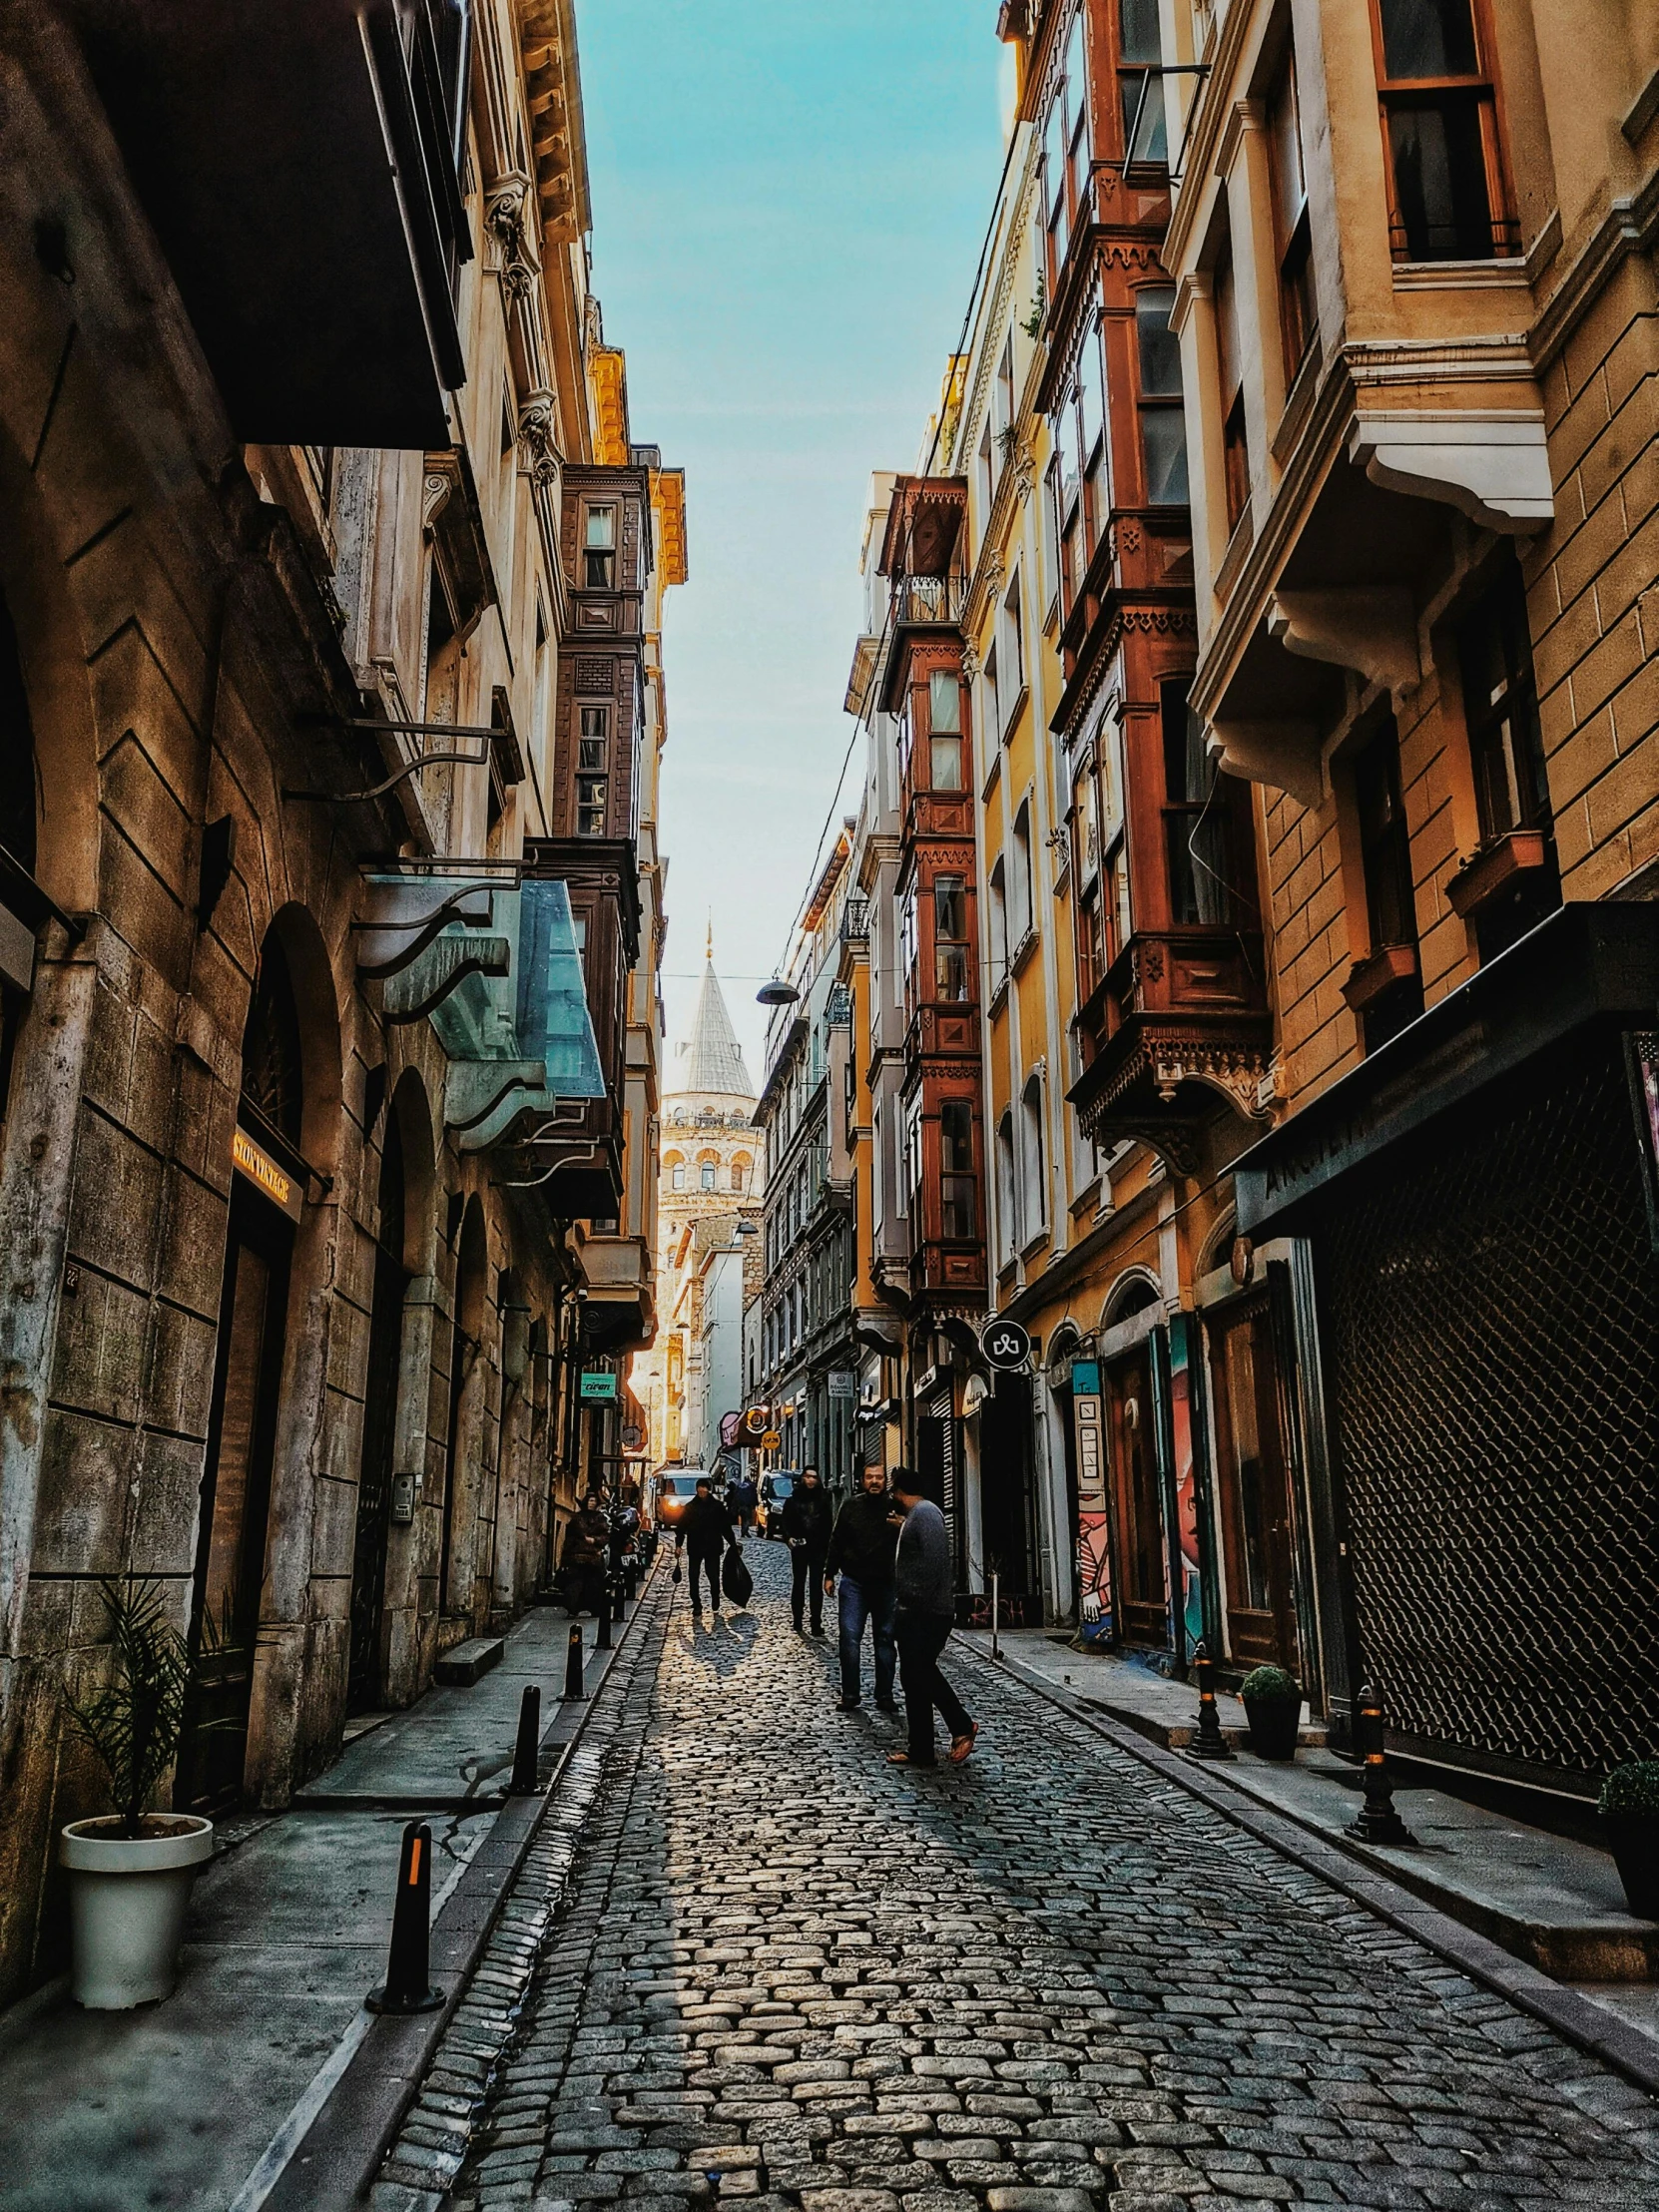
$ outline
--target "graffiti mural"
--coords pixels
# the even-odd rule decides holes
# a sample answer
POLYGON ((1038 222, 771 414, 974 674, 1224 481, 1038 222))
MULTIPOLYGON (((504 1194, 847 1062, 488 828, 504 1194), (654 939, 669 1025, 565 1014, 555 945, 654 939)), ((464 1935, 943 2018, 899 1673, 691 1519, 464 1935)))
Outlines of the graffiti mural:
POLYGON ((1188 1649, 1197 1644, 1204 1635, 1198 1539, 1194 1452, 1193 1392, 1194 1375, 1189 1360, 1190 1328, 1179 1326, 1171 1329, 1169 1341, 1171 1420, 1177 1546, 1182 1583, 1180 1599, 1188 1649))
POLYGON ((1086 1644, 1109 1642, 1114 1633, 1106 1488, 1106 1460, 1103 1434, 1099 1364, 1092 1362, 1074 1362, 1071 1369, 1078 1490, 1077 1564, 1081 1640, 1086 1644))

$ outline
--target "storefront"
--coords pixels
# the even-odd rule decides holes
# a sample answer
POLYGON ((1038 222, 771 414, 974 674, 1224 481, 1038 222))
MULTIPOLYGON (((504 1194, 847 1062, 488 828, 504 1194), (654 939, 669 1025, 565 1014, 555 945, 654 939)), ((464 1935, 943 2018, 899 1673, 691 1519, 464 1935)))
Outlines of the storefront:
MULTIPOLYGON (((1651 1070, 1659 979, 1659 908, 1622 904, 1565 906, 1245 1156, 1237 1175, 1241 1231, 1306 1240, 1330 1434, 1330 1470, 1308 1469, 1331 1707, 1339 1720, 1363 1677, 1381 1685, 1393 1736, 1403 1749, 1587 1794, 1613 1762, 1659 1752, 1659 1640, 1651 1601, 1659 1580, 1659 1276, 1656 1272, 1651 1070)), ((1271 1577, 1276 1539, 1271 1504, 1238 1528, 1249 1596, 1252 1551, 1271 1577)), ((1282 1640, 1293 1627, 1274 1603, 1240 1608, 1251 1631, 1282 1640)), ((1264 1498, 1277 1479, 1264 1452, 1256 1470, 1264 1498)), ((1228 1399, 1249 1397, 1242 1362, 1228 1399)))

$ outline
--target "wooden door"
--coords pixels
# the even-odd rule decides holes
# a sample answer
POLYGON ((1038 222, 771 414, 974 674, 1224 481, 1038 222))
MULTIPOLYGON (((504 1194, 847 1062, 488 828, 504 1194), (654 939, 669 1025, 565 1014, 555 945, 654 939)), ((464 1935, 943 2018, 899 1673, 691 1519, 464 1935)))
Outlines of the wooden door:
POLYGON ((267 1547, 271 1491, 284 1343, 291 1237, 287 1222, 239 1180, 233 1192, 213 1400, 201 1502, 191 1643, 201 1656, 181 1758, 176 1800, 188 1810, 207 1813, 236 1803, 242 1789, 267 1547))
POLYGON ((1225 1601, 1230 1656, 1241 1662, 1278 1664, 1294 1672, 1301 1670, 1295 1604, 1291 1498, 1280 1424, 1268 1300, 1264 1293, 1211 1327, 1209 1332, 1220 1511, 1226 1579, 1225 1601))
POLYGON ((1165 1647, 1169 1642, 1167 1557, 1162 1514, 1149 1347, 1144 1343, 1107 1371, 1108 1421, 1111 1447, 1115 1545, 1118 1565, 1121 1633, 1125 1640, 1165 1647))

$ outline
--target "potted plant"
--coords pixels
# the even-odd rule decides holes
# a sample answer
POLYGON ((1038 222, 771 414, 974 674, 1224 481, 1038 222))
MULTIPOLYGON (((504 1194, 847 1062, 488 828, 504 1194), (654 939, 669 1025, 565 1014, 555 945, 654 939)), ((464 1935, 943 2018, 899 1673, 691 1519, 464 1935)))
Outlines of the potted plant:
POLYGON ((1253 1670, 1242 1683, 1240 1694, 1248 1716, 1250 1749, 1263 1759, 1291 1761, 1296 1753, 1303 1700, 1303 1688, 1289 1672, 1275 1665, 1262 1665, 1253 1670))
POLYGON ((1620 1765, 1609 1773, 1600 1792, 1599 1809, 1632 1915, 1659 1921, 1659 1760, 1643 1760, 1620 1765))
POLYGON ((108 1680, 83 1702, 67 1696, 70 1717, 105 1769, 113 1813, 69 1823, 62 1831, 60 1857, 70 1879, 74 1997, 86 2008, 122 2009, 164 1998, 173 1989, 188 1901, 197 1870, 213 1853, 213 1824, 204 1817, 147 1811, 152 1794, 176 1762, 193 1668, 185 1642, 167 1618, 165 1590, 158 1583, 103 1584, 112 1627, 113 1665, 108 1680))

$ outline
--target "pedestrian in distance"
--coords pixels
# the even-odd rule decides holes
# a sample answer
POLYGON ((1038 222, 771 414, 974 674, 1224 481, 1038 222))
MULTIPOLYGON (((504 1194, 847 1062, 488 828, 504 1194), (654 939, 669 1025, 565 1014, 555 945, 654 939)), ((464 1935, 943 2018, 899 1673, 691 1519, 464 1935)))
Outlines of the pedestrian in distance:
POLYGON ((895 1547, 902 1521, 887 1490, 885 1472, 879 1465, 866 1465, 862 1471, 860 1492, 842 1506, 835 1521, 826 1561, 824 1591, 831 1594, 838 1573, 838 1632, 841 1687, 839 1711, 857 1711, 860 1701, 861 1646, 866 1620, 871 1630, 875 1703, 882 1712, 895 1713, 894 1680, 895 1547))
POLYGON ((612 1525, 597 1492, 589 1492, 566 1530, 561 1562, 567 1608, 575 1615, 588 1610, 596 1614, 607 1601, 605 1580, 612 1525))
POLYGON ((791 1552, 792 1578, 791 1605, 795 1630, 802 1633, 810 1597, 812 1635, 822 1638, 826 1564, 831 1531, 832 1505, 815 1467, 806 1468, 784 1507, 780 1525, 791 1552))
POLYGON ((754 1534, 758 1497, 757 1485, 749 1474, 740 1474, 728 1485, 728 1499, 732 1506, 740 1536, 746 1536, 754 1534))
POLYGON ((721 1564, 725 1549, 734 1540, 729 1507, 714 1495, 712 1482, 707 1475, 698 1477, 693 1498, 688 1503, 676 1529, 676 1552, 685 1552, 689 1562, 692 1607, 695 1617, 701 1621, 702 1611, 699 1575, 705 1573, 710 1593, 712 1616, 718 1622, 721 1611, 721 1564))
POLYGON ((940 1509, 922 1495, 914 1472, 902 1467, 893 1470, 891 1488, 901 1520, 895 1555, 896 1634, 908 1728, 908 1748, 888 1754, 889 1765, 930 1768, 936 1765, 933 1713, 936 1707, 950 1734, 949 1761, 960 1765, 972 1752, 978 1729, 937 1667, 938 1658, 952 1630, 954 1609, 948 1529, 940 1509))

